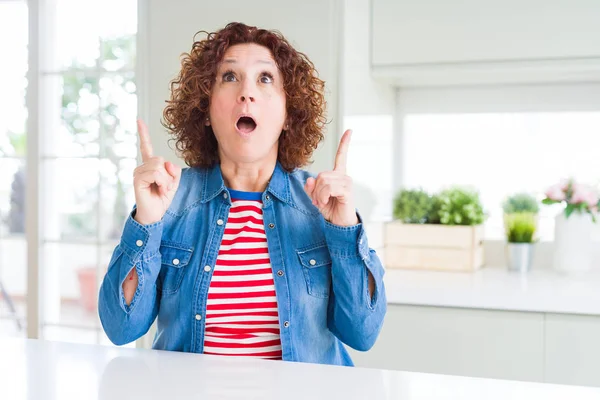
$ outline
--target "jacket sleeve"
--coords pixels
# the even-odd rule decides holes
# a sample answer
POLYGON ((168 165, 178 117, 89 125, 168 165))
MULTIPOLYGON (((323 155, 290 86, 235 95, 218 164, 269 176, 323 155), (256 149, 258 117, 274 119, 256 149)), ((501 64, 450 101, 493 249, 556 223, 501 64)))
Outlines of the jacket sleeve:
POLYGON ((325 221, 325 235, 332 261, 332 290, 328 310, 328 327, 342 342, 359 351, 367 351, 373 346, 380 332, 387 309, 387 302, 383 280, 384 269, 380 260, 375 251, 369 248, 367 238, 362 223, 349 227, 342 227, 331 224, 325 221), (369 271, 373 277, 375 284, 375 293, 369 293, 368 276, 369 271))
POLYGON ((147 333, 157 315, 160 301, 156 286, 156 282, 161 266, 160 246, 163 227, 162 221, 149 225, 142 225, 133 219, 135 209, 126 221, 120 242, 113 252, 107 271, 100 288, 98 306, 99 317, 104 330, 111 341, 117 345, 123 345, 136 340, 147 333), (123 283, 130 272, 135 267, 138 277, 138 285, 131 303, 127 306, 123 291, 123 283))

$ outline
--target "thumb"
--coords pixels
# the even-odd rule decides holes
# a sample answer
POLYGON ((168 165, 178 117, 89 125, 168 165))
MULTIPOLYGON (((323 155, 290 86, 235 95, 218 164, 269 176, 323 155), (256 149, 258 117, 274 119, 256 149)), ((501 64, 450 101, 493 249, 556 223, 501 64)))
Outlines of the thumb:
POLYGON ((171 176, 174 180, 172 187, 174 187, 178 186, 180 181, 182 170, 181 168, 168 161, 165 163, 165 167, 167 171, 171 176))
POLYGON ((315 180, 314 178, 310 177, 307 180, 305 185, 304 188, 307 194, 312 198, 312 194, 314 190, 316 181, 315 180))

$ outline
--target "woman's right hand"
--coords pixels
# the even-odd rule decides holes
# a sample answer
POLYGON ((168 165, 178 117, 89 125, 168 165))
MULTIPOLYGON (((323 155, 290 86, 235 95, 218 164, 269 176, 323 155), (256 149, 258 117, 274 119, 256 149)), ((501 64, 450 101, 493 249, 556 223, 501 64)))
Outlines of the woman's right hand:
POLYGON ((139 224, 146 225, 160 221, 166 212, 172 201, 179 185, 182 169, 169 162, 165 162, 164 158, 154 156, 151 142, 147 126, 142 120, 138 120, 137 123, 142 161, 142 165, 138 166, 134 171, 134 190, 137 210, 134 218, 139 224))

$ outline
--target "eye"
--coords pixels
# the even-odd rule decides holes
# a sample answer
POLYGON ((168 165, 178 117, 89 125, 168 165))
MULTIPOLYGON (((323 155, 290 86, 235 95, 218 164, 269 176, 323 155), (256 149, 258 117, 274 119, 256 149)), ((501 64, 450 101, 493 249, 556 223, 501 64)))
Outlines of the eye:
POLYGON ((225 71, 222 76, 222 80, 225 82, 235 82, 236 80, 236 78, 233 72, 231 71, 225 71))
POLYGON ((260 82, 263 83, 267 84, 269 83, 273 83, 273 78, 272 74, 268 73, 269 72, 265 72, 261 75, 260 80, 260 82))

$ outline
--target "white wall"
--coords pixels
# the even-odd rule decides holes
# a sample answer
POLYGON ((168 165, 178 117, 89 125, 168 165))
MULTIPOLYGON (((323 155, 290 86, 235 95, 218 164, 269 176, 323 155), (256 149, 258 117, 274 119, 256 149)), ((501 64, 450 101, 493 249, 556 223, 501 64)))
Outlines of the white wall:
POLYGON ((150 0, 140 1, 141 53, 138 61, 145 86, 140 87, 140 95, 148 98, 141 100, 141 113, 148 121, 156 153, 175 161, 174 153, 167 147, 167 137, 160 123, 165 102, 169 97, 168 83, 179 71, 179 55, 191 49, 194 34, 201 30, 214 31, 223 27, 229 22, 238 21, 264 28, 280 30, 296 49, 308 55, 315 65, 322 79, 326 80, 329 125, 327 129, 326 138, 314 156, 315 162, 309 169, 319 171, 332 166, 340 123, 338 96, 338 72, 340 52, 340 2, 335 0, 312 0, 299 2, 267 0, 248 1, 234 0, 219 2, 203 2, 192 0, 150 0))

